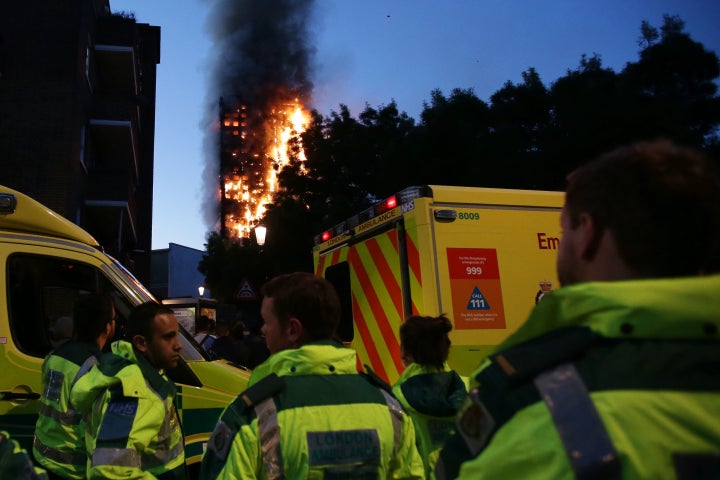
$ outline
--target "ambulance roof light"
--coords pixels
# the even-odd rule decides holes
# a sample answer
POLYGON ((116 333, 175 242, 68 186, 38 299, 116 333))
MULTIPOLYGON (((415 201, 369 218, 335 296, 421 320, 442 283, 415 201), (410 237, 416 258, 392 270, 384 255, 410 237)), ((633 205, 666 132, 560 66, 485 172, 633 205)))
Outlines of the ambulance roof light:
POLYGON ((374 211, 375 215, 379 215, 393 209, 397 206, 397 200, 395 195, 394 195, 375 205, 374 211))

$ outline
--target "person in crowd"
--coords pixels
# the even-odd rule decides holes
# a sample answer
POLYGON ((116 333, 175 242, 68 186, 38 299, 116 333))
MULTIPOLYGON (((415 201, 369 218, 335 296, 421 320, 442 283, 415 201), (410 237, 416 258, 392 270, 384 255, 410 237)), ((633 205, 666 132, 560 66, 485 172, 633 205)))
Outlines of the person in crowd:
POLYGON ((128 317, 125 336, 126 340, 113 341, 112 352, 103 355, 99 364, 77 382, 71 393, 71 400, 78 410, 88 416, 87 450, 90 454, 87 472, 88 479, 139 478, 186 479, 183 437, 175 404, 176 386, 165 375, 165 370, 176 367, 180 359, 181 346, 177 319, 169 307, 153 302, 148 302, 135 307, 128 317))
POLYGON ((247 366, 249 358, 249 349, 244 342, 244 335, 245 325, 241 320, 237 320, 231 327, 226 322, 218 323, 216 329, 217 337, 210 349, 210 353, 216 358, 222 358, 238 365, 247 366))
POLYGON ((8 433, 4 431, 0 431, 0 479, 44 480, 49 478, 46 471, 42 468, 34 466, 32 461, 26 450, 21 447, 14 439, 11 439, 8 433))
POLYGON ((467 395, 466 383, 459 375, 448 367, 447 362, 451 344, 448 334, 452 329, 452 324, 446 316, 442 315, 437 317, 423 316, 411 316, 400 327, 401 356, 405 369, 393 388, 393 393, 411 417, 414 423, 418 450, 424 461, 426 478, 432 478, 436 461, 443 444, 453 432, 455 416, 467 395))
POLYGON ((258 324, 250 323, 247 327, 247 331, 244 337, 244 342, 247 346, 249 351, 249 357, 247 366, 252 369, 263 363, 270 356, 270 352, 266 344, 264 335, 261 333, 262 325, 259 321, 258 324))
POLYGON ((570 173, 561 220, 563 233, 558 252, 557 269, 562 288, 545 296, 518 331, 509 337, 483 364, 475 378, 478 386, 472 390, 458 417, 459 436, 452 436, 442 451, 436 472, 439 478, 557 478, 650 479, 720 478, 720 422, 716 421, 720 404, 720 274, 720 180, 710 161, 703 154, 665 141, 641 142, 610 152, 570 173))
POLYGON ((276 478, 383 478, 402 479, 423 477, 423 464, 415 446, 414 426, 392 394, 357 372, 355 352, 332 340, 340 318, 340 303, 332 284, 309 273, 298 272, 277 276, 264 285, 261 312, 264 323, 263 330, 271 356, 253 372, 248 388, 224 411, 210 439, 202 461, 201 479, 276 478))
POLYGON ((46 469, 51 478, 84 479, 86 475, 85 423, 70 401, 70 393, 72 386, 96 364, 107 341, 113 337, 115 330, 115 311, 112 299, 108 294, 92 294, 81 298, 75 303, 73 315, 69 323, 74 326, 74 338, 63 343, 47 355, 42 366, 42 383, 39 414, 36 424, 33 452, 36 461, 46 469))
POLYGON ((214 321, 205 315, 201 315, 197 320, 196 325, 196 333, 194 337, 195 341, 208 353, 217 337, 212 333, 214 321))

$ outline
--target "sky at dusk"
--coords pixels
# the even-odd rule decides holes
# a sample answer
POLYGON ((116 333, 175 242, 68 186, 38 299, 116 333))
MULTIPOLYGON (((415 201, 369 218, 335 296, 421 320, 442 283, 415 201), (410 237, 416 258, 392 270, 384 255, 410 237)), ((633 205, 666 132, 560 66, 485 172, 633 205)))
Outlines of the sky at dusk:
MULTIPOLYGON (((533 66, 546 86, 578 66, 582 54, 599 54, 604 66, 619 72, 626 63, 638 60, 640 27, 643 19, 660 28, 663 14, 678 14, 686 23, 686 31, 707 48, 720 54, 720 0, 607 0, 603 2, 580 2, 576 0, 399 0, 316 0, 310 19, 309 43, 314 47, 313 108, 326 116, 345 103, 355 117, 368 105, 376 108, 395 100, 400 110, 417 119, 434 88, 448 96, 454 88, 472 89, 484 102, 507 81, 522 83, 522 72, 533 66)), ((202 203, 207 197, 202 179, 205 160, 203 118, 218 99, 210 97, 207 85, 213 57, 208 15, 217 0, 109 0, 112 12, 133 12, 138 22, 161 26, 161 61, 158 67, 156 116, 153 228, 153 249, 167 248, 170 242, 203 250, 208 228, 202 217, 202 203)))

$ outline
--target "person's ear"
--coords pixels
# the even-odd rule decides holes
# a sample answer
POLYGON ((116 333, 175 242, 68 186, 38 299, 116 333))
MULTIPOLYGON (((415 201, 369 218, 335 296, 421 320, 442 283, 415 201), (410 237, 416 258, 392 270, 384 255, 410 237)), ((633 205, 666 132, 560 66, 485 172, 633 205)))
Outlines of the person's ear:
POLYGON ((582 259, 588 261, 593 259, 596 255, 600 246, 604 230, 589 213, 583 212, 578 215, 578 253, 582 259))
POLYGON ((148 349, 147 342, 144 336, 140 335, 135 335, 132 339, 132 343, 135 348, 142 353, 146 353, 148 349))
POLYGON ((293 345, 299 345, 303 337, 304 333, 304 328, 300 320, 292 316, 288 321, 286 330, 287 336, 288 341, 293 345))

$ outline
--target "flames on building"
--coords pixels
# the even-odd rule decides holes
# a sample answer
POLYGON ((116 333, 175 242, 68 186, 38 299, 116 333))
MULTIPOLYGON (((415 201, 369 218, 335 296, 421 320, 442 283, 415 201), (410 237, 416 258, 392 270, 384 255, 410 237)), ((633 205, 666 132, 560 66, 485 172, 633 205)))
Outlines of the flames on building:
POLYGON ((206 160, 203 175, 204 193, 203 212, 208 228, 226 238, 246 239, 252 236, 254 227, 260 222, 279 187, 278 178, 282 169, 292 158, 305 159, 294 141, 309 123, 312 100, 315 49, 310 33, 316 0, 215 0, 209 10, 207 31, 212 42, 207 109, 203 124, 206 132, 205 147, 206 160))
MULTIPOLYGON (((278 172, 291 161, 290 144, 292 139, 297 140, 308 124, 309 115, 299 99, 281 100, 267 108, 267 112, 260 112, 240 101, 228 102, 220 98, 220 172, 219 199, 221 214, 221 235, 225 238, 247 238, 266 212, 266 205, 272 202, 274 193, 279 189, 278 172)), ((306 160, 301 145, 295 156, 301 162, 306 160)))

